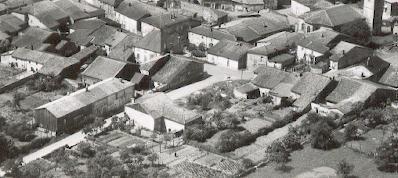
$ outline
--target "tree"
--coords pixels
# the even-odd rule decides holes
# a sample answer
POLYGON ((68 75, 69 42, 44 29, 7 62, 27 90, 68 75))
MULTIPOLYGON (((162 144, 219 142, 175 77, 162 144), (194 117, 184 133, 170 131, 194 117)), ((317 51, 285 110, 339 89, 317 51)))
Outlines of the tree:
POLYGON ((151 166, 153 166, 155 161, 157 161, 159 158, 157 154, 155 153, 150 154, 148 157, 147 155, 147 160, 151 162, 151 166))
POLYGON ((393 135, 385 141, 381 143, 381 144, 376 150, 376 154, 375 161, 377 165, 379 170, 387 172, 398 172, 398 139, 397 135, 393 135))
POLYGON ((276 141, 273 143, 267 148, 266 153, 268 153, 267 156, 269 160, 269 161, 277 163, 278 166, 274 169, 278 169, 283 171, 286 170, 286 164, 289 160, 290 154, 284 146, 282 142, 278 141, 276 141))
POLYGON ((364 122, 367 127, 375 128, 377 126, 381 124, 385 124, 386 123, 384 114, 382 109, 376 108, 371 108, 363 111, 360 115, 360 117, 364 122))
POLYGON ((370 29, 366 22, 362 20, 359 20, 357 21, 345 24, 340 28, 340 32, 347 35, 351 36, 360 42, 364 43, 364 44, 368 43, 369 40, 372 34, 370 29))
POLYGON ((11 44, 9 40, 5 39, 6 40, 0 40, 0 53, 3 53, 9 50, 10 46, 10 44, 11 44))
POLYGON ((281 140, 285 148, 289 151, 293 151, 298 150, 303 148, 303 146, 301 142, 301 136, 297 128, 291 126, 290 128, 289 126, 289 131, 287 135, 281 140))
POLYGON ((81 153, 82 157, 87 158, 94 157, 96 153, 96 152, 92 146, 91 147, 90 143, 86 142, 81 142, 83 143, 78 144, 77 150, 81 153))
POLYGON ((321 120, 312 126, 311 131, 311 146, 314 148, 325 150, 330 150, 328 149, 334 148, 338 146, 338 143, 331 134, 333 129, 332 128, 325 120, 321 120))
POLYGON ((156 6, 161 7, 163 8, 165 4, 165 2, 168 0, 158 0, 156 4, 156 6))
POLYGON ((337 165, 337 173, 343 177, 344 178, 348 178, 354 168, 354 165, 353 165, 349 163, 344 159, 345 160, 341 160, 337 165))
POLYGON ((121 170, 122 164, 119 160, 117 160, 110 155, 105 152, 102 152, 97 154, 92 158, 90 158, 87 162, 87 166, 88 170, 87 173, 89 177, 106 177, 117 176, 121 176, 126 173, 124 172, 122 168, 121 170))
POLYGON ((24 99, 24 97, 22 93, 16 92, 13 94, 12 100, 12 104, 14 108, 19 109, 20 109, 21 105, 20 107, 20 101, 24 99))
POLYGON ((193 3, 196 4, 200 4, 198 0, 193 0, 193 3))
POLYGON ((17 151, 13 141, 6 138, 4 134, 0 134, 0 163, 7 159, 7 158, 11 158, 17 154, 17 151))
POLYGON ((357 126, 356 126, 352 124, 349 124, 345 127, 344 132, 344 137, 346 141, 354 140, 358 138, 358 130, 357 126))

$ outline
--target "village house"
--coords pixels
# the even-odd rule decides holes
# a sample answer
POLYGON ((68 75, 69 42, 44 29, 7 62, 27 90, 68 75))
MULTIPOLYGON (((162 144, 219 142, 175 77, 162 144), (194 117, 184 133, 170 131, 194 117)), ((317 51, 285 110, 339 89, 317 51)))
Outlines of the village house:
POLYGON ((349 43, 342 41, 336 47, 331 50, 332 55, 330 57, 330 69, 333 70, 337 70, 345 68, 364 61, 370 59, 370 56, 374 55, 373 54, 373 50, 365 47, 360 46, 355 44, 349 43))
POLYGON ((28 26, 28 24, 14 15, 12 14, 5 14, 0 16, 0 31, 9 35, 13 36, 17 36, 21 31, 25 30, 28 26))
POLYGON ((84 124, 89 124, 84 122, 90 115, 103 116, 122 109, 124 105, 130 102, 134 94, 134 88, 132 83, 124 80, 113 78, 109 78, 109 79, 99 82, 86 88, 82 89, 56 100, 43 105, 34 110, 35 121, 39 124, 39 127, 50 133, 54 136, 64 133, 71 133, 85 126, 84 124))
POLYGON ((232 0, 235 12, 236 11, 254 12, 255 12, 259 11, 263 9, 264 9, 265 5, 263 0, 232 0))
POLYGON ((256 86, 259 88, 261 96, 269 96, 269 92, 273 89, 287 77, 289 76, 289 73, 284 71, 280 70, 274 68, 261 66, 262 67, 257 68, 256 71, 257 75, 251 82, 256 86))
POLYGON ((153 15, 149 17, 142 19, 142 33, 144 37, 153 32, 154 31, 160 31, 162 45, 166 51, 173 51, 177 53, 181 53, 183 49, 188 43, 188 35, 189 29, 193 28, 200 25, 200 21, 195 20, 190 17, 188 17, 173 13, 166 13, 168 14, 153 15))
POLYGON ((143 18, 151 16, 151 13, 146 10, 148 9, 143 8, 138 4, 142 2, 134 1, 130 1, 126 0, 122 2, 121 2, 119 6, 116 9, 116 18, 115 16, 116 22, 120 23, 122 28, 130 32, 137 34, 142 34, 142 26, 141 21, 143 18))
MULTIPOLYGON (((183 56, 177 55, 171 55, 169 54, 161 57, 162 58, 166 58, 167 61, 160 70, 155 73, 151 78, 154 83, 154 89, 152 90, 159 91, 164 91, 178 88, 188 84, 193 83, 203 78, 204 72, 204 64, 194 61, 191 59, 183 56)), ((161 58, 157 60, 162 60, 161 58)))
POLYGON ((134 52, 136 62, 140 64, 143 64, 149 62, 154 61, 156 57, 160 56, 165 53, 166 49, 166 48, 161 37, 161 33, 159 30, 155 30, 145 36, 140 40, 137 43, 135 47, 135 54, 134 52))
POLYGON ((85 71, 81 73, 82 82, 86 84, 91 85, 93 84, 109 78, 121 78, 125 80, 130 80, 133 76, 135 72, 139 72, 139 66, 135 64, 129 62, 121 61, 101 56, 98 56, 88 67, 85 71))
POLYGON ((309 33, 319 29, 319 28, 324 27, 339 31, 341 27, 347 24, 352 23, 358 21, 364 21, 365 19, 363 15, 359 12, 349 5, 335 5, 337 6, 330 7, 326 9, 317 10, 315 11, 311 11, 301 15, 298 23, 295 28, 297 32, 309 33))
POLYGON ((180 14, 190 14, 194 17, 204 19, 202 20, 206 21, 201 24, 216 25, 222 24, 228 21, 228 13, 211 8, 184 1, 180 1, 180 9, 171 9, 172 11, 177 10, 178 10, 180 14))
POLYGON ((73 58, 77 59, 80 63, 81 66, 85 64, 87 62, 91 62, 95 60, 97 56, 98 47, 94 46, 91 46, 83 49, 71 56, 71 58, 73 58))
POLYGON ((52 77, 58 76, 62 78, 69 77, 75 77, 79 71, 79 61, 73 58, 68 58, 49 53, 33 50, 23 48, 19 48, 9 53, 5 54, 1 56, 0 64, 8 66, 13 67, 32 72, 33 73, 37 73, 49 76, 54 76, 52 77))
POLYGON ((322 28, 318 30, 305 35, 304 39, 300 40, 297 44, 296 56, 297 62, 304 62, 310 64, 316 64, 322 56, 326 56, 329 55, 329 51, 334 47, 341 41, 352 41, 350 37, 327 28, 322 28))
POLYGON ((291 5, 290 10, 295 16, 299 16, 311 11, 324 8, 333 6, 335 4, 326 0, 291 0, 291 5))
POLYGON ((225 40, 236 41, 236 40, 235 36, 229 33, 228 31, 207 26, 203 25, 199 26, 191 29, 188 34, 188 38, 190 43, 200 47, 201 44, 205 45, 206 48, 210 48, 217 44, 220 40, 225 40))
POLYGON ((235 8, 233 8, 232 0, 201 0, 200 3, 202 5, 206 7, 210 7, 211 8, 224 10, 231 11, 235 8))
POLYGON ((373 95, 374 95, 378 87, 377 85, 369 82, 365 82, 354 79, 342 78, 339 82, 337 86, 323 101, 321 100, 311 103, 311 111, 324 115, 332 115, 340 117, 351 112, 355 104, 359 102, 364 103, 373 95))
POLYGON ((81 20, 75 23, 70 26, 70 33, 66 38, 77 45, 81 49, 83 49, 91 45, 91 41, 92 42, 94 37, 90 35, 100 28, 104 26, 107 23, 102 20, 98 19, 88 19, 86 20, 81 20))
POLYGON ((119 60, 126 61, 134 63, 136 63, 135 57, 134 53, 136 44, 142 39, 142 37, 134 34, 130 34, 130 32, 124 39, 120 41, 117 45, 110 49, 110 53, 109 53, 108 57, 111 58, 119 60))
POLYGON ((122 1, 123 3, 123 0, 84 0, 88 3, 94 6, 104 10, 105 12, 105 17, 110 19, 112 20, 116 20, 116 13, 115 9, 119 6, 122 1))
POLYGON ((294 95, 291 91, 292 89, 297 83, 300 79, 300 77, 298 73, 290 73, 280 82, 282 83, 277 84, 273 89, 269 91, 269 96, 271 96, 273 104, 277 106, 289 106, 295 100, 294 95))
POLYGON ((316 102, 324 98, 335 88, 336 84, 336 82, 329 78, 322 75, 310 73, 311 72, 305 72, 298 82, 293 87, 291 90, 292 94, 294 95, 291 97, 296 99, 293 104, 294 109, 298 112, 306 112, 310 110, 311 108, 311 103, 315 101, 316 102))
POLYGON ((140 71, 141 73, 149 76, 153 76, 157 72, 167 63, 169 58, 163 56, 159 56, 154 58, 153 57, 152 61, 145 63, 140 65, 140 71))
POLYGON ((12 46, 16 48, 21 48, 21 47, 25 48, 34 49, 38 49, 44 45, 48 44, 54 47, 61 41, 61 38, 59 34, 55 32, 43 29, 36 27, 30 27, 25 30, 25 31, 21 32, 22 34, 18 36, 15 40, 12 41, 12 46))
POLYGON ((221 40, 218 44, 208 49, 207 61, 216 65, 228 68, 237 70, 241 69, 245 69, 247 66, 247 53, 252 46, 252 45, 242 42, 238 42, 226 40, 221 40))
POLYGON ((31 5, 22 8, 16 11, 17 17, 24 21, 28 22, 29 26, 34 27, 38 27, 44 29, 51 30, 69 33, 68 25, 72 23, 72 19, 71 19, 69 14, 66 13, 63 9, 59 7, 52 1, 45 0, 43 1, 36 2, 31 5))
POLYGON ((87 4, 84 0, 55 0, 54 2, 56 6, 57 6, 63 10, 71 19, 71 24, 83 19, 87 19, 100 18, 105 16, 105 12, 103 10, 99 9, 87 4))
POLYGON ((287 18, 281 14, 277 14, 273 12, 268 12, 270 13, 266 13, 259 17, 246 18, 237 20, 236 21, 232 21, 222 26, 221 28, 226 28, 226 30, 236 37, 238 41, 241 41, 255 45, 256 45, 258 41, 277 33, 284 31, 288 31, 290 27, 287 22, 287 18))
POLYGON ((250 83, 247 83, 238 87, 234 88, 233 93, 236 98, 241 99, 254 99, 260 97, 260 91, 258 87, 253 84, 249 82, 250 83))
POLYGON ((5 2, 0 3, 5 5, 9 11, 17 9, 23 7, 30 5, 38 1, 36 0, 5 0, 7 1, 2 0, 5 2))
POLYGON ((99 28, 95 30, 85 38, 88 39, 83 41, 88 41, 88 42, 101 48, 105 51, 106 55, 110 54, 110 50, 123 40, 127 35, 126 33, 122 32, 112 26, 104 25, 99 28))
POLYGON ((181 107, 173 103, 173 102, 166 94, 162 93, 155 93, 151 94, 148 94, 137 99, 133 104, 129 104, 125 106, 125 112, 128 118, 133 121, 134 125, 138 127, 144 128, 152 131, 173 133, 179 135, 189 126, 201 120, 201 116, 190 110, 181 107))

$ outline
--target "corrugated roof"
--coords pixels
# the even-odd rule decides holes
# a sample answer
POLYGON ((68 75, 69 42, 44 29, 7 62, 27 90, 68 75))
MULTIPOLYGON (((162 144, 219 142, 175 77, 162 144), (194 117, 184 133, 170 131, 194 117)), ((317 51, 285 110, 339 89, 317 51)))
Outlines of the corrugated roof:
POLYGON ((68 114, 78 110, 84 107, 101 100, 112 94, 119 92, 133 86, 133 84, 127 81, 121 82, 120 79, 110 78, 103 81, 97 83, 88 87, 89 91, 88 92, 84 89, 79 90, 69 95, 36 108, 36 110, 43 109, 47 110, 57 118, 60 118, 68 114))

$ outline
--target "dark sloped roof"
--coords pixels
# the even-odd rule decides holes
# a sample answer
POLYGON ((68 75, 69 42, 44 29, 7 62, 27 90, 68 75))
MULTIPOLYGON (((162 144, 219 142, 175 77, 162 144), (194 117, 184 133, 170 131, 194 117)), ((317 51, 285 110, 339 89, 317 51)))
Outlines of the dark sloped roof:
POLYGON ((257 76, 252 80, 252 83, 257 86, 263 88, 272 89, 280 83, 287 77, 289 76, 289 73, 284 71, 273 68, 267 67, 262 67, 263 71, 257 76))
POLYGON ((53 1, 49 1, 45 0, 47 1, 41 1, 34 3, 30 6, 23 7, 20 11, 25 12, 34 16, 38 18, 41 22, 49 28, 53 28, 58 26, 60 20, 67 19, 69 18, 69 14, 66 13, 63 8, 58 7, 53 1))
POLYGON ((339 67, 347 67, 361 62, 367 59, 373 54, 373 50, 368 48, 355 46, 357 47, 355 47, 348 51, 343 54, 335 54, 330 57, 331 60, 334 61, 339 62, 339 67))
POLYGON ((96 29, 80 29, 76 30, 72 33, 67 36, 68 39, 70 39, 70 41, 75 43, 77 45, 81 46, 85 46, 89 44, 93 39, 94 37, 89 35, 96 29))
POLYGON ((290 64, 294 62, 295 60, 295 56, 285 53, 280 55, 279 55, 272 58, 269 60, 272 62, 284 64, 290 64))
POLYGON ((361 87, 361 83, 358 82, 354 80, 350 80, 343 78, 338 84, 336 88, 326 97, 326 100, 333 103, 338 103, 345 99, 349 98, 351 96, 361 87))
POLYGON ((103 26, 102 26, 98 29, 91 33, 90 36, 93 37, 92 43, 98 45, 105 45, 107 39, 113 36, 113 34, 117 33, 117 29, 111 26, 105 25, 103 26))
POLYGON ((71 56, 71 57, 76 59, 80 61, 85 58, 95 53, 96 53, 99 48, 93 45, 91 46, 90 46, 81 50, 77 53, 71 56))
POLYGON ((185 70, 189 65, 197 63, 193 61, 186 57, 182 56, 170 55, 168 55, 164 57, 168 57, 169 59, 165 65, 157 72, 155 74, 152 78, 152 80, 160 83, 167 84, 174 80, 176 78, 175 77, 183 75, 183 76, 190 77, 184 73, 180 73, 185 70))
POLYGON ((124 0, 97 0, 105 4, 111 5, 111 6, 115 7, 119 6, 119 4, 124 0))
POLYGON ((236 41, 236 40, 235 36, 231 34, 227 31, 226 31, 219 29, 214 29, 214 28, 203 25, 196 27, 191 29, 190 32, 204 36, 211 38, 217 39, 219 40, 223 40, 223 39, 227 40, 236 41))
POLYGON ((140 73, 138 73, 136 72, 133 76, 131 80, 130 81, 135 84, 138 84, 144 79, 145 75, 140 73))
POLYGON ((98 56, 81 75, 86 76, 102 80, 113 77, 116 77, 119 73, 127 64, 126 62, 116 60, 101 56, 98 56))
POLYGON ((28 30, 27 28, 23 34, 23 35, 18 36, 12 43, 14 46, 21 47, 27 47, 31 48, 33 46, 34 50, 35 49, 39 47, 45 42, 49 39, 49 37, 56 34, 55 32, 50 31, 35 27, 29 27, 28 30))
POLYGON ((212 55, 224 57, 232 60, 239 61, 242 57, 246 55, 249 50, 252 46, 253 45, 247 44, 249 43, 230 41, 228 40, 222 40, 214 46, 212 47, 208 50, 208 54, 212 54, 212 55))
POLYGON ((318 30, 310 33, 306 35, 304 39, 299 40, 298 45, 318 52, 320 53, 324 53, 330 50, 330 48, 333 48, 334 43, 338 44, 337 43, 344 40, 350 40, 348 39, 350 38, 343 34, 337 32, 330 29, 324 28, 322 28, 318 30))
POLYGON ((141 39, 136 45, 137 48, 140 48, 148 50, 159 53, 162 53, 163 51, 161 43, 162 43, 161 38, 161 32, 158 30, 153 30, 141 39))
POLYGON ((238 3, 252 5, 264 5, 264 1, 262 0, 232 0, 233 2, 238 3))

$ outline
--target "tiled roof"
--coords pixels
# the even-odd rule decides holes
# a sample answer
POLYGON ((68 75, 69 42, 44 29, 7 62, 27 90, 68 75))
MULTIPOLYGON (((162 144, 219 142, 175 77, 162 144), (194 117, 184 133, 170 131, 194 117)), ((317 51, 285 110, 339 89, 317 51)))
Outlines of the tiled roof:
POLYGON ((242 57, 246 55, 249 50, 252 46, 253 45, 247 44, 249 43, 230 41, 228 40, 222 40, 214 46, 212 47, 208 50, 208 54, 212 54, 212 55, 224 57, 235 61, 239 61, 242 57))
POLYGON ((354 80, 350 80, 343 78, 339 83, 335 89, 326 97, 326 100, 333 103, 338 103, 350 97, 351 96, 361 87, 361 83, 358 82, 354 80))
POLYGON ((18 48, 12 53, 12 57, 17 58, 23 60, 35 62, 43 65, 43 66, 38 72, 45 75, 54 75, 56 76, 60 74, 65 68, 78 63, 79 61, 73 58, 68 58, 44 52, 33 50, 22 48, 18 48))
POLYGON ((102 80, 113 77, 116 77, 119 73, 127 64, 126 62, 116 60, 101 56, 98 56, 81 75, 86 76, 102 80))
POLYGON ((347 36, 327 28, 322 28, 318 30, 317 30, 306 35, 304 39, 301 39, 298 43, 298 45, 318 52, 323 54, 324 53, 330 50, 330 48, 334 47, 333 44, 345 40, 349 40, 349 36, 348 38, 347 36))
POLYGON ((41 1, 34 3, 30 6, 23 7, 20 12, 26 12, 36 17, 45 25, 49 28, 53 28, 58 26, 60 20, 67 19, 69 18, 69 15, 61 8, 57 6, 54 2, 45 0, 46 1, 41 1))
POLYGON ((27 23, 17 17, 11 14, 5 14, 0 16, 0 31, 2 31, 6 33, 14 33, 22 30, 27 27, 27 23))
POLYGON ((150 12, 140 6, 140 2, 136 1, 124 1, 114 10, 130 18, 135 20, 139 20, 143 18, 151 16, 150 12))
POLYGON ((145 75, 140 73, 138 73, 136 72, 133 76, 131 80, 129 81, 135 84, 139 84, 142 80, 143 78, 144 80, 145 75))
POLYGON ((269 44, 265 44, 265 45, 252 48, 247 52, 250 54, 255 54, 267 56, 276 53, 280 53, 278 52, 284 51, 288 49, 288 46, 285 45, 280 43, 267 43, 269 44))
POLYGON ((138 41, 142 39, 142 37, 137 35, 132 34, 128 34, 128 36, 126 37, 116 45, 116 46, 112 48, 110 53, 109 53, 108 57, 119 60, 126 61, 132 57, 134 56, 134 48, 138 42, 138 41))
POLYGON ((379 83, 390 86, 397 88, 398 88, 398 67, 393 65, 390 65, 389 67, 382 77, 380 78, 379 83))
POLYGON ((252 5, 264 5, 264 1, 262 0, 232 0, 233 2, 238 3, 252 5))
POLYGON ((181 73, 182 71, 186 71, 185 69, 192 64, 196 64, 200 65, 198 63, 186 57, 182 56, 170 55, 164 56, 169 58, 169 59, 165 65, 157 72, 155 74, 152 78, 152 80, 160 83, 167 84, 174 80, 176 77, 180 77, 182 76, 187 77, 191 77, 190 75, 186 75, 186 73, 181 73))
POLYGON ((244 84, 236 88, 236 90, 242 93, 246 93, 251 92, 259 89, 258 88, 258 87, 251 83, 247 83, 245 84, 244 84))
POLYGON ((85 58, 95 53, 96 53, 99 48, 93 45, 91 46, 90 46, 81 50, 77 53, 71 56, 71 57, 76 59, 80 61, 85 58))
POLYGON ((158 53, 162 53, 164 49, 162 49, 161 33, 159 30, 153 30, 142 38, 141 40, 137 42, 136 47, 152 51, 158 53))
POLYGON ((34 50, 35 49, 42 45, 42 43, 46 42, 50 36, 55 35, 56 35, 56 33, 51 31, 46 30, 36 27, 29 27, 28 30, 27 28, 23 34, 23 35, 17 37, 17 39, 12 42, 13 45, 19 47, 27 47, 31 48, 33 46, 34 50))
POLYGON ((282 64, 286 65, 284 64, 289 64, 294 63, 295 59, 295 56, 285 53, 274 57, 270 59, 270 62, 273 62, 282 64))
POLYGON ((103 3, 106 4, 110 5, 114 7, 120 6, 118 5, 124 0, 98 0, 98 1, 103 3))
POLYGON ((150 115, 155 116, 155 118, 163 117, 169 120, 174 121, 180 124, 185 124, 190 122, 200 117, 199 115, 192 111, 181 107, 173 103, 173 102, 166 94, 162 93, 155 93, 151 94, 147 94, 136 100, 136 103, 140 105, 145 111, 146 113, 150 115))
POLYGON ((143 18, 142 21, 143 22, 153 26, 159 29, 160 29, 174 25, 180 23, 190 21, 190 18, 188 17, 177 14, 172 14, 166 13, 168 14, 153 15, 149 17, 143 18))
POLYGON ((70 0, 58 0, 54 2, 56 6, 57 6, 65 12, 69 16, 74 20, 76 21, 81 19, 88 18, 89 16, 88 14, 81 9, 79 8, 79 4, 70 0))
POLYGON ((71 25, 70 28, 73 29, 77 30, 78 29, 97 29, 106 24, 107 23, 100 19, 82 19, 84 20, 80 20, 71 25))
POLYGON ((203 25, 196 27, 191 29, 190 32, 204 36, 211 38, 217 39, 219 40, 223 40, 223 39, 227 40, 236 41, 236 40, 235 36, 231 34, 227 31, 219 29, 214 29, 214 28, 203 25))
POLYGON ((326 9, 315 11, 309 12, 305 14, 301 15, 304 20, 304 21, 311 24, 322 25, 330 27, 334 27, 342 25, 351 22, 361 19, 364 19, 364 17, 350 6, 351 5, 338 5, 326 9))
POLYGON ((99 82, 88 87, 89 91, 88 92, 84 89, 79 90, 69 95, 36 108, 36 110, 43 109, 47 110, 57 118, 60 118, 89 105, 93 103, 97 102, 115 93, 119 92, 128 88, 132 87, 133 85, 132 83, 127 81, 121 82, 120 79, 113 78, 109 78, 109 79, 99 82))
POLYGON ((259 87, 263 88, 272 89, 278 85, 280 83, 287 77, 289 76, 289 73, 278 69, 267 67, 263 67, 263 72, 259 73, 259 75, 255 77, 252 81, 253 84, 259 87))
POLYGON ((92 43, 97 45, 104 46, 108 38, 112 38, 113 36, 113 34, 117 33, 117 29, 111 26, 105 25, 103 26, 101 26, 101 27, 90 34, 90 37, 93 37, 92 43))
POLYGON ((322 91, 331 81, 329 78, 321 75, 315 74, 308 72, 306 72, 297 84, 292 88, 292 92, 302 95, 306 93, 318 93, 322 91))

